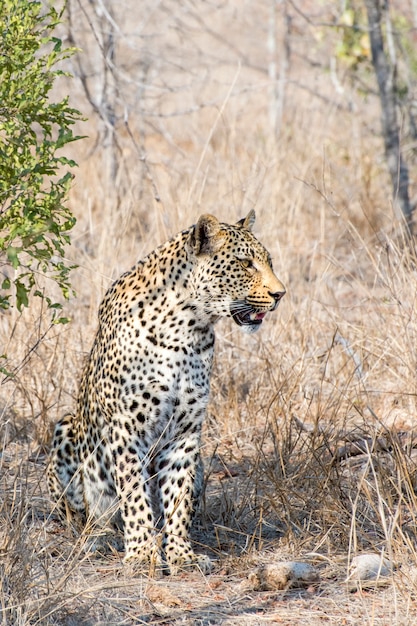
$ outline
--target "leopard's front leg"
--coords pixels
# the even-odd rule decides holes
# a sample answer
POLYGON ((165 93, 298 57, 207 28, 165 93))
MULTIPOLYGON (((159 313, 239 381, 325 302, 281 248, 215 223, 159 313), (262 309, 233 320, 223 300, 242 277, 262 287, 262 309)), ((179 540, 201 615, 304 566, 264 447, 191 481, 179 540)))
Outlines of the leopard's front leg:
POLYGON ((153 559, 155 552, 155 522, 152 510, 149 468, 150 462, 149 450, 138 434, 132 433, 131 428, 126 428, 123 417, 114 416, 109 429, 109 440, 115 471, 116 486, 122 519, 124 524, 125 550, 124 562, 128 562, 133 560, 146 561, 153 559))
POLYGON ((164 524, 163 547, 164 554, 171 573, 175 573, 182 567, 192 566, 197 567, 208 573, 212 568, 211 560, 207 556, 196 554, 191 545, 189 535, 195 509, 200 499, 203 479, 203 472, 200 457, 200 439, 198 434, 169 442, 161 449, 155 464, 157 475, 159 494, 162 503, 164 524))

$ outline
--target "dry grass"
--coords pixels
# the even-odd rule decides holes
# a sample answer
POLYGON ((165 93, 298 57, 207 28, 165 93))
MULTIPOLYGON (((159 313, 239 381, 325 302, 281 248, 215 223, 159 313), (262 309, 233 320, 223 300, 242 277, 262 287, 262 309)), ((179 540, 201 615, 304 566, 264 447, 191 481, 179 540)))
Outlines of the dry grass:
MULTIPOLYGON (((319 25, 332 17, 333 6, 303 7, 313 21, 308 23, 290 4, 292 56, 287 78, 283 122, 279 135, 272 134, 268 112, 271 102, 266 41, 271 4, 230 3, 218 7, 170 3, 143 3, 141 16, 133 6, 113 12, 118 28, 115 63, 122 76, 114 103, 116 145, 108 141, 95 111, 88 106, 78 81, 71 82, 74 104, 92 115, 85 129, 90 138, 73 148, 80 166, 70 200, 78 221, 69 255, 80 267, 73 274, 77 296, 65 308, 73 323, 65 328, 49 327, 45 311, 8 312, 0 318, 0 337, 15 377, 1 386, 0 455, 0 623, 5 625, 180 624, 411 624, 417 619, 416 459, 413 432, 416 408, 417 325, 416 321, 417 257, 402 239, 393 211, 380 138, 377 101, 371 96, 365 101, 339 71, 343 93, 336 92, 326 65, 334 52, 334 32, 319 25), (194 538, 217 561, 214 575, 189 574, 168 578, 128 578, 118 554, 102 559, 84 552, 85 537, 73 538, 53 517, 44 479, 48 443, 54 421, 74 404, 80 370, 94 333, 97 307, 109 281, 170 235, 194 222, 201 212, 211 212, 229 222, 255 207, 257 215, 256 233, 271 251, 277 273, 289 290, 277 314, 270 317, 256 336, 243 335, 230 321, 220 322, 217 331, 217 351, 204 447, 207 473, 206 495, 194 538), (300 558, 318 566, 322 582, 315 588, 270 592, 252 592, 243 582, 256 563, 300 558), (351 593, 345 583, 351 557, 366 551, 383 552, 396 566, 389 586, 351 593), (146 87, 140 94, 135 80, 146 87)), ((74 41, 85 50, 83 63, 91 83, 100 81, 101 55, 80 5, 71 2, 74 41)), ((278 35, 284 23, 278 10, 278 35)))

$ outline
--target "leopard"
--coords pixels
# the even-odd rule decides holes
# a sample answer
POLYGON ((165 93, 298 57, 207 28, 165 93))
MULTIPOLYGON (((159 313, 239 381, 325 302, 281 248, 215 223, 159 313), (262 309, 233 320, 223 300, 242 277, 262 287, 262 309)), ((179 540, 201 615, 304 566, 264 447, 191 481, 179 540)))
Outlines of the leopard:
POLYGON ((48 484, 52 500, 60 518, 78 529, 100 529, 99 536, 121 536, 123 563, 148 563, 157 555, 169 575, 188 567, 210 572, 214 563, 209 556, 193 551, 190 530, 203 490, 202 433, 209 397, 215 338, 214 325, 220 318, 231 318, 244 332, 253 333, 260 328, 266 316, 277 308, 287 290, 274 272, 270 254, 252 232, 256 212, 252 209, 246 217, 233 224, 223 223, 211 214, 201 214, 197 222, 155 249, 111 285, 99 306, 97 330, 82 373, 75 410, 58 421, 54 430, 48 468, 48 484))

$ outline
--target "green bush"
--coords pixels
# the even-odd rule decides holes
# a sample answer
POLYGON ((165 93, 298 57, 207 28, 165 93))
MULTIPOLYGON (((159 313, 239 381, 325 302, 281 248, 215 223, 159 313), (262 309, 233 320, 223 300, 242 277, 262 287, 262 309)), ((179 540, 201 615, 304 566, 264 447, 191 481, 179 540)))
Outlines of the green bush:
POLYGON ((0 287, 0 308, 5 309, 15 305, 19 311, 28 306, 32 296, 43 298, 50 310, 54 322, 68 321, 59 315, 62 304, 52 297, 44 280, 45 276, 57 283, 64 297, 68 298, 71 292, 69 273, 73 267, 64 260, 64 246, 70 242, 69 234, 75 223, 75 218, 65 204, 68 191, 73 175, 69 170, 77 164, 62 154, 62 148, 79 137, 74 135, 71 128, 77 120, 82 119, 79 111, 70 107, 67 97, 57 103, 52 101, 50 92, 56 78, 64 73, 55 65, 74 53, 74 49, 63 48, 61 39, 53 35, 62 15, 53 8, 46 9, 39 1, 0 0, 0 287))

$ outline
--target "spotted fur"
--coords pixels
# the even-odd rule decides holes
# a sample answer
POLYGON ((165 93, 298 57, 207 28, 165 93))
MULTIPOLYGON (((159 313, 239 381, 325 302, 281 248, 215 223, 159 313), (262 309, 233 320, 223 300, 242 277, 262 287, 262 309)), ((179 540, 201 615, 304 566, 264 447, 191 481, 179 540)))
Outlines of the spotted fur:
POLYGON ((208 571, 210 564, 208 558, 194 553, 189 540, 189 531, 202 486, 202 467, 200 457, 201 431, 207 405, 214 344, 213 324, 221 317, 232 317, 243 330, 252 332, 258 329, 267 313, 274 310, 285 293, 284 287, 274 274, 269 254, 251 232, 255 214, 251 211, 247 217, 234 225, 223 224, 211 215, 202 215, 197 223, 161 246, 123 275, 109 288, 100 306, 98 329, 82 377, 75 415, 67 415, 56 425, 48 471, 49 488, 62 517, 100 528, 103 533, 124 529, 125 561, 149 559, 159 536, 163 558, 171 571, 192 563, 208 571))

